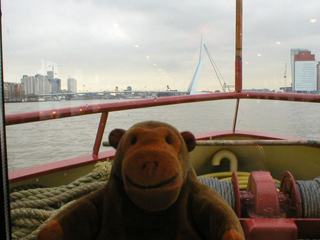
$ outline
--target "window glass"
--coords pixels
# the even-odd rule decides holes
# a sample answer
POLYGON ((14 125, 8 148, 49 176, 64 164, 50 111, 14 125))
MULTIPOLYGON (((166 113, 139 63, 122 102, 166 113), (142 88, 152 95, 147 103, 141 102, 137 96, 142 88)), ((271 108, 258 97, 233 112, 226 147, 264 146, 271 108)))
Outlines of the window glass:
MULTIPOLYGON (((229 1, 177 1, 104 1, 2 0, 3 24, 4 82, 6 115, 12 114, 122 101, 130 101, 183 94, 187 94, 193 79, 196 93, 234 92, 235 28, 235 1, 229 1)), ((288 92, 296 88, 296 92, 311 93, 318 89, 318 61, 320 52, 319 43, 320 38, 318 12, 320 5, 318 1, 305 0, 281 1, 243 1, 243 89, 253 91, 288 92)), ((30 166, 91 153, 99 120, 99 114, 81 117, 26 124, 7 127, 9 164, 10 170, 24 168, 20 162, 30 162, 30 166), (47 155, 47 160, 43 160, 42 155, 47 155), (31 156, 30 161, 26 161, 26 156, 31 156), (71 153, 70 148, 78 150, 71 153)), ((180 130, 188 130, 198 133, 219 130, 232 130, 235 100, 189 104, 164 107, 109 113, 106 135, 115 127, 127 128, 137 121, 151 119, 165 121, 173 124, 180 130)), ((237 130, 248 130, 302 137, 319 138, 313 130, 318 128, 314 122, 318 115, 318 110, 313 103, 310 110, 302 104, 276 102, 241 100, 237 125, 237 130), (299 128, 301 121, 298 116, 304 117, 305 121, 299 128)))
POLYGON ((237 129, 239 130, 254 131, 273 134, 281 136, 314 139, 320 139, 320 123, 318 119, 320 115, 320 108, 319 104, 315 103, 292 102, 282 101, 257 100, 240 100, 240 109, 237 124, 237 129))
MULTIPOLYGON (((88 115, 68 118, 56 119, 55 120, 7 126, 8 157, 9 159, 9 170, 12 171, 74 157, 79 157, 91 154, 100 118, 100 114, 88 115)), ((109 132, 115 128, 120 128, 127 129, 137 122, 151 120, 163 121, 176 126, 179 131, 190 131, 195 134, 203 133, 211 131, 231 130, 233 123, 233 117, 235 105, 235 100, 220 100, 222 101, 194 103, 138 109, 114 112, 109 113, 104 139, 107 140, 109 132)), ((34 104, 38 107, 36 103, 10 103, 17 108, 23 105, 29 108, 34 104)), ((67 107, 71 101, 64 101, 67 107)), ((6 111, 10 113, 11 108, 6 111)), ((102 151, 107 149, 103 148, 102 151)))

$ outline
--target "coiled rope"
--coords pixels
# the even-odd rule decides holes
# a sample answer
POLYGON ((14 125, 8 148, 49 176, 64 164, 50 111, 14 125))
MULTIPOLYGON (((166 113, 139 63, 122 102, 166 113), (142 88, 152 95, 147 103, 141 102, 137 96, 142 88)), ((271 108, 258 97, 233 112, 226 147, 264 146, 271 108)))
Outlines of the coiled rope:
POLYGON ((320 216, 320 177, 319 177, 312 180, 300 181, 296 181, 298 188, 300 201, 301 205, 301 209, 302 217, 305 218, 319 218, 320 216))
POLYGON ((111 162, 102 162, 96 164, 96 168, 92 172, 69 184, 57 187, 44 187, 37 185, 31 185, 12 189, 10 195, 11 218, 12 230, 12 239, 35 239, 38 233, 45 224, 49 221, 60 211, 77 199, 90 193, 98 189, 105 184, 109 177, 111 166, 111 162))
POLYGON ((228 203, 232 208, 234 211, 235 209, 235 199, 233 187, 231 181, 227 181, 223 180, 222 181, 217 178, 209 177, 198 177, 198 179, 199 181, 213 189, 221 195, 228 203))

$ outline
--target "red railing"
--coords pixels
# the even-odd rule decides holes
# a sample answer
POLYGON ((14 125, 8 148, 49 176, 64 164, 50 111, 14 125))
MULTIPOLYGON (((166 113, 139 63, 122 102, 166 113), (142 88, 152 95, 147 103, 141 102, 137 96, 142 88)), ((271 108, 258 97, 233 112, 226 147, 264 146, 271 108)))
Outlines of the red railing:
POLYGON ((5 118, 6 125, 10 125, 47 120, 52 119, 68 117, 105 112, 109 112, 116 111, 133 109, 151 107, 186 103, 217 100, 234 99, 251 99, 274 100, 290 101, 311 102, 320 102, 320 95, 312 94, 282 93, 264 92, 231 92, 227 93, 217 93, 205 94, 191 95, 168 97, 148 99, 129 101, 125 101, 117 102, 74 107, 49 110, 33 112, 8 115, 5 118))

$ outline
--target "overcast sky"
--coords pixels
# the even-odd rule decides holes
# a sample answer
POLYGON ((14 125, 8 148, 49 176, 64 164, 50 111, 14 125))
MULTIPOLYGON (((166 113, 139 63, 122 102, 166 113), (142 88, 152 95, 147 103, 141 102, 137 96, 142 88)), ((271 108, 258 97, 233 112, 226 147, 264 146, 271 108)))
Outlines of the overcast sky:
MULTIPOLYGON (((198 65, 201 35, 226 84, 234 84, 235 6, 235 0, 147 0, 143 1, 125 0, 95 0, 90 1, 72 0, 2 0, 3 27, 4 75, 6 82, 20 82, 22 75, 44 74, 54 66, 55 76, 62 79, 62 87, 65 88, 68 76, 76 78, 78 82, 78 91, 103 90, 113 90, 117 85, 121 90, 130 85, 135 90, 165 90, 168 84, 171 89, 186 90, 198 65)), ((243 52, 244 78, 243 88, 265 88, 276 89, 285 85, 284 76, 285 66, 287 62, 287 86, 291 85, 290 48, 307 48, 316 56, 316 60, 320 62, 320 0, 244 0, 243 52)), ((206 55, 197 90, 222 90, 208 57, 206 55)))

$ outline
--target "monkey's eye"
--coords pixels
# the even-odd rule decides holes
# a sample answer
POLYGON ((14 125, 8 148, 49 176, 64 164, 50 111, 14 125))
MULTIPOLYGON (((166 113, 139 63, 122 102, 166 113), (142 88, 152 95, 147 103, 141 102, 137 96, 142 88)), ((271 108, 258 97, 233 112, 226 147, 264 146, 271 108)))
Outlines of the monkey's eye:
POLYGON ((165 139, 168 144, 172 144, 172 140, 170 136, 167 136, 165 139))
POLYGON ((137 137, 135 136, 133 136, 131 140, 131 144, 133 145, 136 144, 137 140, 137 137))

